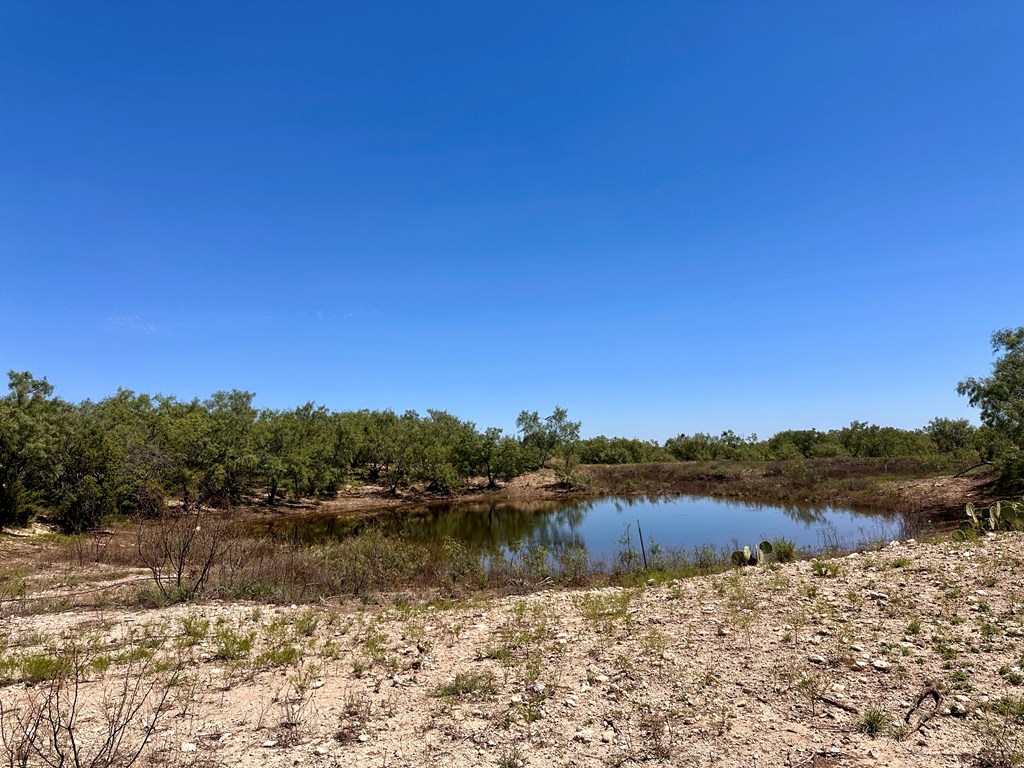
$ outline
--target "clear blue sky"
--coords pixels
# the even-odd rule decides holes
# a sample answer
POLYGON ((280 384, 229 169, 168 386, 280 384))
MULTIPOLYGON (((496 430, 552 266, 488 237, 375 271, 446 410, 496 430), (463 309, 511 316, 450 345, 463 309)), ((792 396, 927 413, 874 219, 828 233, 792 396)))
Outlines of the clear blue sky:
POLYGON ((482 426, 512 427, 517 412, 566 406, 585 432, 664 439, 680 432, 839 427, 855 419, 904 427, 973 413, 954 390, 959 378, 989 371, 991 331, 1024 324, 1024 2, 731 2, 61 2, 5 0, 0 12, 0 366, 46 375, 65 399, 102 398, 122 387, 189 398, 231 388, 254 390, 260 407, 291 407, 312 399, 333 408, 445 409, 482 426))

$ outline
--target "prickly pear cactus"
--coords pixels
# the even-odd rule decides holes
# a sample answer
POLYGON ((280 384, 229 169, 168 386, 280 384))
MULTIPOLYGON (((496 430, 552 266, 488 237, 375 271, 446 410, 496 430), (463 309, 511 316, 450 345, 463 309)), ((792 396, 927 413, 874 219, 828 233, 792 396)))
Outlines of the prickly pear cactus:
POLYGON ((767 541, 763 541, 754 549, 746 545, 742 550, 733 551, 731 558, 732 563, 737 566, 748 565, 757 565, 763 563, 767 555, 772 554, 773 550, 771 543, 767 541))

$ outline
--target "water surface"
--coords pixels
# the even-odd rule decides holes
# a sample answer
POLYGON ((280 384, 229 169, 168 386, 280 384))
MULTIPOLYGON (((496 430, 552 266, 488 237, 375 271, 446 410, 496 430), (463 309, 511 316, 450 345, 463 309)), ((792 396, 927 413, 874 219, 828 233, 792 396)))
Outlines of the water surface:
POLYGON ((266 526, 276 535, 294 536, 310 542, 327 539, 341 539, 371 527, 429 545, 450 537, 480 551, 509 551, 540 545, 555 553, 570 547, 586 547, 592 559, 611 561, 629 544, 639 550, 639 531, 649 551, 653 544, 672 550, 708 546, 720 552, 776 538, 793 539, 799 547, 817 550, 834 546, 853 546, 861 541, 897 536, 903 523, 899 515, 870 514, 832 507, 779 506, 699 496, 675 496, 659 498, 607 498, 566 504, 542 503, 487 505, 460 505, 411 511, 389 512, 368 518, 310 517, 276 520, 266 526))

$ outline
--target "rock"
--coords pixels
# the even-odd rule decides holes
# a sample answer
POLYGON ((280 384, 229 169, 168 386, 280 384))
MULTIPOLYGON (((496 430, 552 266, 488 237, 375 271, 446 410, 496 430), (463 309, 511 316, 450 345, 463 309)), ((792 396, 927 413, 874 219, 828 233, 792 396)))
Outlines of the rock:
POLYGON ((196 744, 191 742, 186 742, 181 744, 180 751, 184 753, 193 753, 197 752, 198 748, 196 744))
POLYGON ((727 636, 731 634, 731 630, 728 628, 720 626, 717 631, 718 636, 723 637, 727 636))
POLYGON ((272 748, 277 746, 278 742, 275 740, 266 740, 260 745, 264 748, 272 748))
POLYGON ((870 664, 876 669, 882 671, 887 671, 893 667, 891 663, 883 659, 876 659, 870 664))
POLYGON ((825 664, 826 660, 824 656, 817 654, 811 654, 806 658, 811 662, 817 664, 825 664))
POLYGON ((574 733, 573 740, 582 743, 591 743, 593 740, 592 732, 588 729, 583 729, 574 733))

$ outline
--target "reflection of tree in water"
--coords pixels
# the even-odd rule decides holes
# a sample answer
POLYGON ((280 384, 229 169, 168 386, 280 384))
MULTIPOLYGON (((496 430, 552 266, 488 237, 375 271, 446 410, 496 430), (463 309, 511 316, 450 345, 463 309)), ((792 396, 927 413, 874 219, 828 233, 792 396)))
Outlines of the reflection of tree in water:
MULTIPOLYGON (((584 519, 598 505, 592 500, 565 505, 556 501, 513 506, 506 504, 436 507, 410 511, 388 511, 375 516, 279 518, 270 523, 259 526, 259 532, 269 532, 272 536, 311 544, 333 540, 340 540, 371 530, 428 546, 435 551, 440 551, 442 542, 447 539, 459 541, 471 550, 489 554, 542 546, 555 557, 568 550, 584 548, 584 519)), ((834 539, 836 535, 829 532, 839 516, 851 514, 872 526, 876 520, 899 527, 899 517, 877 514, 864 517, 832 508, 793 504, 785 505, 769 505, 748 500, 726 500, 694 496, 649 496, 599 500, 599 504, 611 501, 620 514, 628 509, 665 505, 665 513, 672 513, 679 502, 699 501, 704 505, 764 509, 779 512, 809 531, 819 530, 825 532, 817 538, 834 539)), ((687 531, 681 527, 678 541, 657 542, 670 548, 686 544, 687 531)), ((729 542, 713 541, 711 546, 718 548, 729 542)), ((849 521, 841 527, 849 528, 849 521)))
POLYGON ((790 504, 777 507, 788 517, 794 521, 802 524, 807 527, 826 524, 828 513, 833 511, 827 507, 814 507, 790 504))
POLYGON ((276 521, 266 528, 273 535, 296 539, 309 543, 326 540, 341 540, 371 529, 379 530, 386 535, 399 536, 411 542, 435 544, 449 538, 462 542, 471 548, 490 552, 517 546, 525 548, 540 545, 555 553, 567 548, 583 547, 583 539, 578 531, 586 515, 593 506, 593 502, 581 502, 570 505, 547 505, 541 508, 528 508, 499 505, 472 508, 458 507, 443 507, 411 512, 392 512, 365 518, 316 517, 287 521, 276 521))

